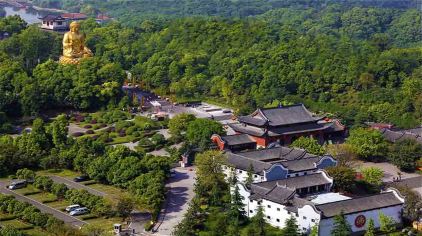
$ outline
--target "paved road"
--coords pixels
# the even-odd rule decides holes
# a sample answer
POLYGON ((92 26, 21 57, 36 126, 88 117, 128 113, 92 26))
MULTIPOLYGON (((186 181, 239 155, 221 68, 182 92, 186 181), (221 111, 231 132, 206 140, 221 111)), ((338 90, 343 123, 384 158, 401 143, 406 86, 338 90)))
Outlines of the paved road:
POLYGON ((67 188, 78 189, 84 189, 88 191, 90 193, 97 196, 105 197, 107 194, 105 193, 89 187, 80 183, 72 181, 72 180, 62 177, 53 175, 49 175, 49 176, 54 182, 66 184, 65 185, 69 187, 67 188))
POLYGON ((196 176, 195 169, 191 171, 189 169, 181 168, 175 168, 176 173, 174 177, 172 177, 166 185, 166 187, 168 190, 166 198, 166 202, 164 208, 161 212, 159 217, 159 221, 154 228, 155 235, 171 235, 174 228, 182 219, 188 208, 189 204, 192 199, 194 195, 194 184, 196 176))
POLYGON ((393 178, 398 178, 398 171, 402 174, 401 178, 404 179, 416 177, 420 176, 416 173, 408 173, 401 171, 394 165, 390 163, 386 162, 375 163, 371 162, 359 162, 358 164, 360 168, 365 167, 376 167, 381 169, 384 171, 383 182, 389 182, 393 181, 393 178))
POLYGON ((15 197, 15 199, 21 202, 25 202, 29 203, 37 208, 42 212, 46 213, 51 214, 56 218, 61 220, 65 222, 65 223, 79 228, 88 223, 75 217, 69 215, 65 213, 46 205, 40 202, 34 200, 30 198, 7 189, 6 186, 9 183, 5 181, 0 181, 0 193, 2 194, 11 195, 15 197))

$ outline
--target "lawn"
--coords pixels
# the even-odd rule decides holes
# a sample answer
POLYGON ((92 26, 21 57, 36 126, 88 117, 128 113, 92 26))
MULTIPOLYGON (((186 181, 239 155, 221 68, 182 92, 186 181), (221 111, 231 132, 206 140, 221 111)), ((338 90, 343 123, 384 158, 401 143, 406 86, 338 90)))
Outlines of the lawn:
MULTIPOLYGON (((122 218, 120 217, 116 217, 108 218, 98 217, 100 218, 96 218, 85 220, 87 223, 98 226, 104 229, 108 229, 111 230, 113 229, 113 225, 117 223, 123 224, 127 222, 122 222, 122 218)), ((82 219, 82 216, 78 216, 77 218, 82 219)))
POLYGON ((29 184, 28 186, 27 184, 27 187, 15 190, 15 192, 16 192, 23 195, 28 195, 32 193, 40 193, 41 191, 33 186, 34 185, 29 184))
MULTIPOLYGON (((112 145, 117 144, 127 143, 131 142, 135 139, 136 139, 135 137, 130 135, 127 135, 123 137, 116 136, 118 137, 113 138, 113 141, 106 144, 112 145)), ((116 133, 115 133, 116 135, 118 134, 116 133)))
POLYGON ((108 185, 100 184, 101 183, 97 183, 95 184, 89 185, 89 187, 102 192, 107 193, 109 198, 114 201, 116 201, 121 198, 123 197, 127 197, 129 194, 127 191, 120 188, 108 185))
POLYGON ((61 210, 65 209, 67 206, 72 205, 71 203, 65 200, 57 200, 57 201, 46 203, 45 204, 51 207, 56 209, 61 210))
POLYGON ((19 230, 21 229, 25 229, 32 228, 33 226, 33 225, 26 223, 23 222, 19 220, 15 219, 14 220, 2 221, 1 224, 5 226, 10 226, 19 230))
POLYGON ((48 170, 44 170, 36 172, 37 175, 54 175, 67 178, 72 179, 76 177, 82 175, 79 173, 71 170, 63 169, 52 169, 48 170))
POLYGON ((28 197, 42 203, 53 202, 57 201, 57 197, 54 194, 46 192, 41 192, 41 193, 29 195, 28 197))
MULTIPOLYGON (((52 235, 38 227, 33 227, 33 225, 21 221, 17 219, 15 219, 11 220, 1 221, 1 225, 7 226, 11 226, 15 228, 23 231, 26 235, 33 236, 47 236, 52 235)), ((11 216, 10 214, 2 213, 0 213, 0 219, 5 218, 10 218, 11 216)))

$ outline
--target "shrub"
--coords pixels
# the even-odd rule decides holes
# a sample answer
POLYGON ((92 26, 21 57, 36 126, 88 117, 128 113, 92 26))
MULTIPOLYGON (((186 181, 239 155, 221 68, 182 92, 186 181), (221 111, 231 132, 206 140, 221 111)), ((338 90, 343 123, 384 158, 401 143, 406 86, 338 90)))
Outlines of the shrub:
POLYGON ((88 215, 86 216, 82 216, 81 219, 84 220, 88 220, 98 218, 97 216, 93 215, 88 215))
POLYGON ((0 217, 0 222, 4 221, 8 221, 13 220, 17 218, 17 216, 12 215, 8 216, 0 217))
POLYGON ((86 125, 82 127, 86 129, 91 129, 92 127, 92 125, 86 125))
POLYGON ((24 196, 28 196, 37 194, 41 193, 41 191, 35 190, 36 191, 27 192, 23 193, 24 196))
POLYGON ((120 136, 118 137, 125 137, 126 135, 126 134, 125 130, 121 130, 118 135, 120 136))
POLYGON ((76 132, 71 135, 74 137, 80 137, 84 135, 84 133, 80 132, 76 132))
POLYGON ((136 126, 130 126, 132 127, 128 127, 126 130, 126 134, 128 135, 131 135, 136 132, 137 128, 136 126))
POLYGON ((92 130, 88 130, 84 133, 87 134, 93 134, 96 133, 92 130))
POLYGON ((91 137, 93 140, 96 140, 100 137, 97 135, 95 135, 91 137))
POLYGON ((55 202, 58 200, 56 199, 49 199, 45 200, 40 201, 44 204, 48 203, 55 202))

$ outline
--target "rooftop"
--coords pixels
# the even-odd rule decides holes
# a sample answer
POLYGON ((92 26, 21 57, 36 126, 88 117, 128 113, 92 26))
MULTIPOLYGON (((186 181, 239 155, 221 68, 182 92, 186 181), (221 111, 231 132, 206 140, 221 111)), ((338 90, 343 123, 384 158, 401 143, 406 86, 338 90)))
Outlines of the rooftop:
POLYGON ((221 139, 228 145, 237 145, 242 144, 255 143, 255 142, 249 135, 245 134, 237 134, 235 135, 221 136, 221 139))
POLYGON ((387 129, 382 129, 381 132, 385 139, 393 143, 399 141, 406 139, 410 139, 422 144, 422 136, 418 134, 420 128, 416 128, 416 129, 407 130, 399 131, 395 131, 387 129))
POLYGON ((296 177, 292 177, 281 180, 270 181, 258 183, 254 184, 254 185, 269 189, 278 186, 286 187, 292 189, 297 189, 309 187, 314 186, 323 185, 332 183, 329 179, 325 177, 323 173, 319 172, 318 173, 307 175, 296 177))
POLYGON ((281 204, 285 204, 287 200, 291 199, 293 198, 295 194, 295 190, 290 188, 285 188, 287 187, 277 185, 277 184, 270 186, 261 186, 256 184, 252 184, 251 187, 251 194, 249 198, 252 200, 264 199, 281 204))
POLYGON ((330 193, 324 193, 309 197, 308 198, 312 203, 317 204, 322 204, 340 201, 351 199, 352 198, 339 194, 341 193, 328 192, 330 193))
POLYGON ((322 211, 322 216, 326 218, 334 217, 334 216, 339 214, 343 211, 344 214, 349 214, 366 211, 374 209, 377 209, 394 206, 398 205, 403 204, 403 201, 396 196, 393 192, 386 192, 380 194, 364 197, 339 201, 317 205, 316 204, 316 208, 322 211))
POLYGON ((253 113, 251 115, 239 117, 239 121, 249 124, 257 126, 263 126, 267 124, 270 126, 283 126, 293 124, 315 122, 321 119, 315 116, 310 112, 306 108, 303 104, 295 104, 297 105, 283 106, 275 108, 262 109, 258 109, 253 113))
POLYGON ((316 168, 316 163, 320 161, 324 156, 318 156, 308 153, 302 149, 291 148, 285 147, 277 147, 271 148, 244 152, 235 153, 227 152, 228 162, 234 166, 238 169, 245 170, 247 171, 252 164, 255 174, 261 174, 265 170, 269 169, 272 165, 277 163, 282 165, 286 168, 293 172, 314 169, 316 168))
POLYGON ((61 17, 68 19, 75 19, 73 20, 82 19, 86 19, 87 17, 88 16, 82 13, 64 13, 60 15, 63 16, 61 17))
POLYGON ((57 15, 47 15, 45 16, 38 19, 40 19, 44 21, 51 21, 62 20, 66 20, 62 17, 57 15))

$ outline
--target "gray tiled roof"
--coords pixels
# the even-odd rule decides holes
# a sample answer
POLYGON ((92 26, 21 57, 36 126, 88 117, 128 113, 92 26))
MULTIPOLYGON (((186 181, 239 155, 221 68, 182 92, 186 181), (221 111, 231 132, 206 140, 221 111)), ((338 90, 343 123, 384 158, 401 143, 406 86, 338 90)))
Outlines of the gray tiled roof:
POLYGON ((242 116, 238 117, 238 120, 243 123, 251 124, 257 126, 264 126, 267 122, 266 120, 252 117, 248 115, 249 116, 242 116))
POLYGON ((303 104, 297 104, 295 105, 287 106, 276 108, 266 109, 262 109, 258 110, 269 120, 269 126, 279 126, 293 124, 312 122, 319 120, 319 118, 315 117, 307 110, 303 104))
POLYGON ((303 124, 298 124, 293 126, 281 127, 273 128, 268 131, 268 135, 271 136, 275 136, 291 134, 307 132, 322 130, 323 130, 327 129, 331 127, 332 123, 325 124, 311 123, 307 123, 303 124))
POLYGON ((238 134, 234 135, 222 136, 221 139, 226 142, 227 145, 235 145, 252 143, 256 143, 249 135, 245 134, 238 134))
POLYGON ((387 129, 382 129, 381 132, 384 138, 389 141, 394 143, 395 142, 400 141, 406 139, 410 139, 422 144, 422 136, 421 136, 415 133, 419 130, 416 129, 411 131, 413 131, 414 132, 406 131, 394 131, 387 129))
POLYGON ((262 171, 270 168, 273 164, 278 163, 282 165, 288 169, 293 172, 306 170, 315 169, 315 163, 319 161, 322 157, 307 153, 305 150, 293 148, 283 147, 277 147, 275 148, 264 149, 245 152, 240 152, 235 154, 230 152, 227 153, 228 158, 228 162, 234 166, 238 169, 244 170, 248 170, 250 165, 252 164, 255 173, 262 174, 262 171))
POLYGON ((251 188, 251 195, 249 198, 252 200, 264 199, 281 204, 285 204, 287 200, 291 199, 293 198, 295 194, 295 190, 281 186, 276 185, 272 186, 269 188, 265 186, 260 186, 252 183, 251 188))
POLYGON ((307 170, 315 169, 315 163, 319 161, 321 159, 318 157, 315 157, 311 158, 307 158, 296 160, 281 162, 281 164, 287 168, 291 172, 297 172, 307 170))
POLYGON ((387 192, 375 195, 366 197, 351 199, 329 203, 318 205, 316 205, 317 209, 322 210, 322 217, 329 218, 339 214, 340 214, 342 210, 344 214, 348 214, 383 208, 403 204, 401 200, 397 198, 393 192, 387 192))
POLYGON ((55 15, 47 15, 41 18, 38 18, 44 21, 50 21, 61 20, 65 20, 63 17, 55 15))
POLYGON ((276 148, 263 149, 250 151, 241 153, 242 156, 244 156, 264 161, 275 159, 279 160, 277 161, 284 160, 284 161, 295 160, 305 158, 316 157, 315 155, 307 153, 306 151, 302 149, 283 147, 274 147, 276 148))
POLYGON ((254 184, 263 187, 270 188, 274 187, 276 185, 280 186, 284 186, 293 189, 297 189, 326 184, 330 184, 331 182, 321 173, 313 173, 315 174, 311 174, 297 177, 292 177, 280 180, 270 181, 254 184))
POLYGON ((264 136, 266 133, 269 136, 276 136, 293 134, 298 133, 317 131, 321 130, 325 130, 333 132, 334 131, 338 131, 338 127, 334 125, 335 124, 331 122, 323 124, 313 123, 297 124, 293 126, 277 127, 271 128, 266 132, 264 128, 257 127, 249 125, 242 124, 236 123, 232 124, 228 124, 232 129, 238 132, 243 133, 249 134, 255 136, 264 136))
POLYGON ((242 116, 238 118, 240 122, 242 122, 258 126, 263 126, 267 124, 271 126, 283 126, 293 124, 315 122, 319 120, 319 117, 314 117, 306 108, 303 104, 298 104, 294 105, 286 106, 276 108, 258 109, 252 114, 247 116, 242 116), (260 117, 258 118, 254 117, 255 115, 260 117))
POLYGON ((253 158, 248 158, 234 153, 228 152, 227 155, 229 164, 233 165, 234 167, 238 169, 248 171, 251 164, 253 167, 255 175, 256 174, 262 174, 263 170, 265 170, 271 167, 271 164, 252 159, 253 158))
POLYGON ((232 128, 234 130, 238 132, 243 133, 249 134, 255 136, 263 136, 265 133, 264 129, 252 126, 236 123, 232 123, 234 124, 228 124, 228 126, 232 128))

